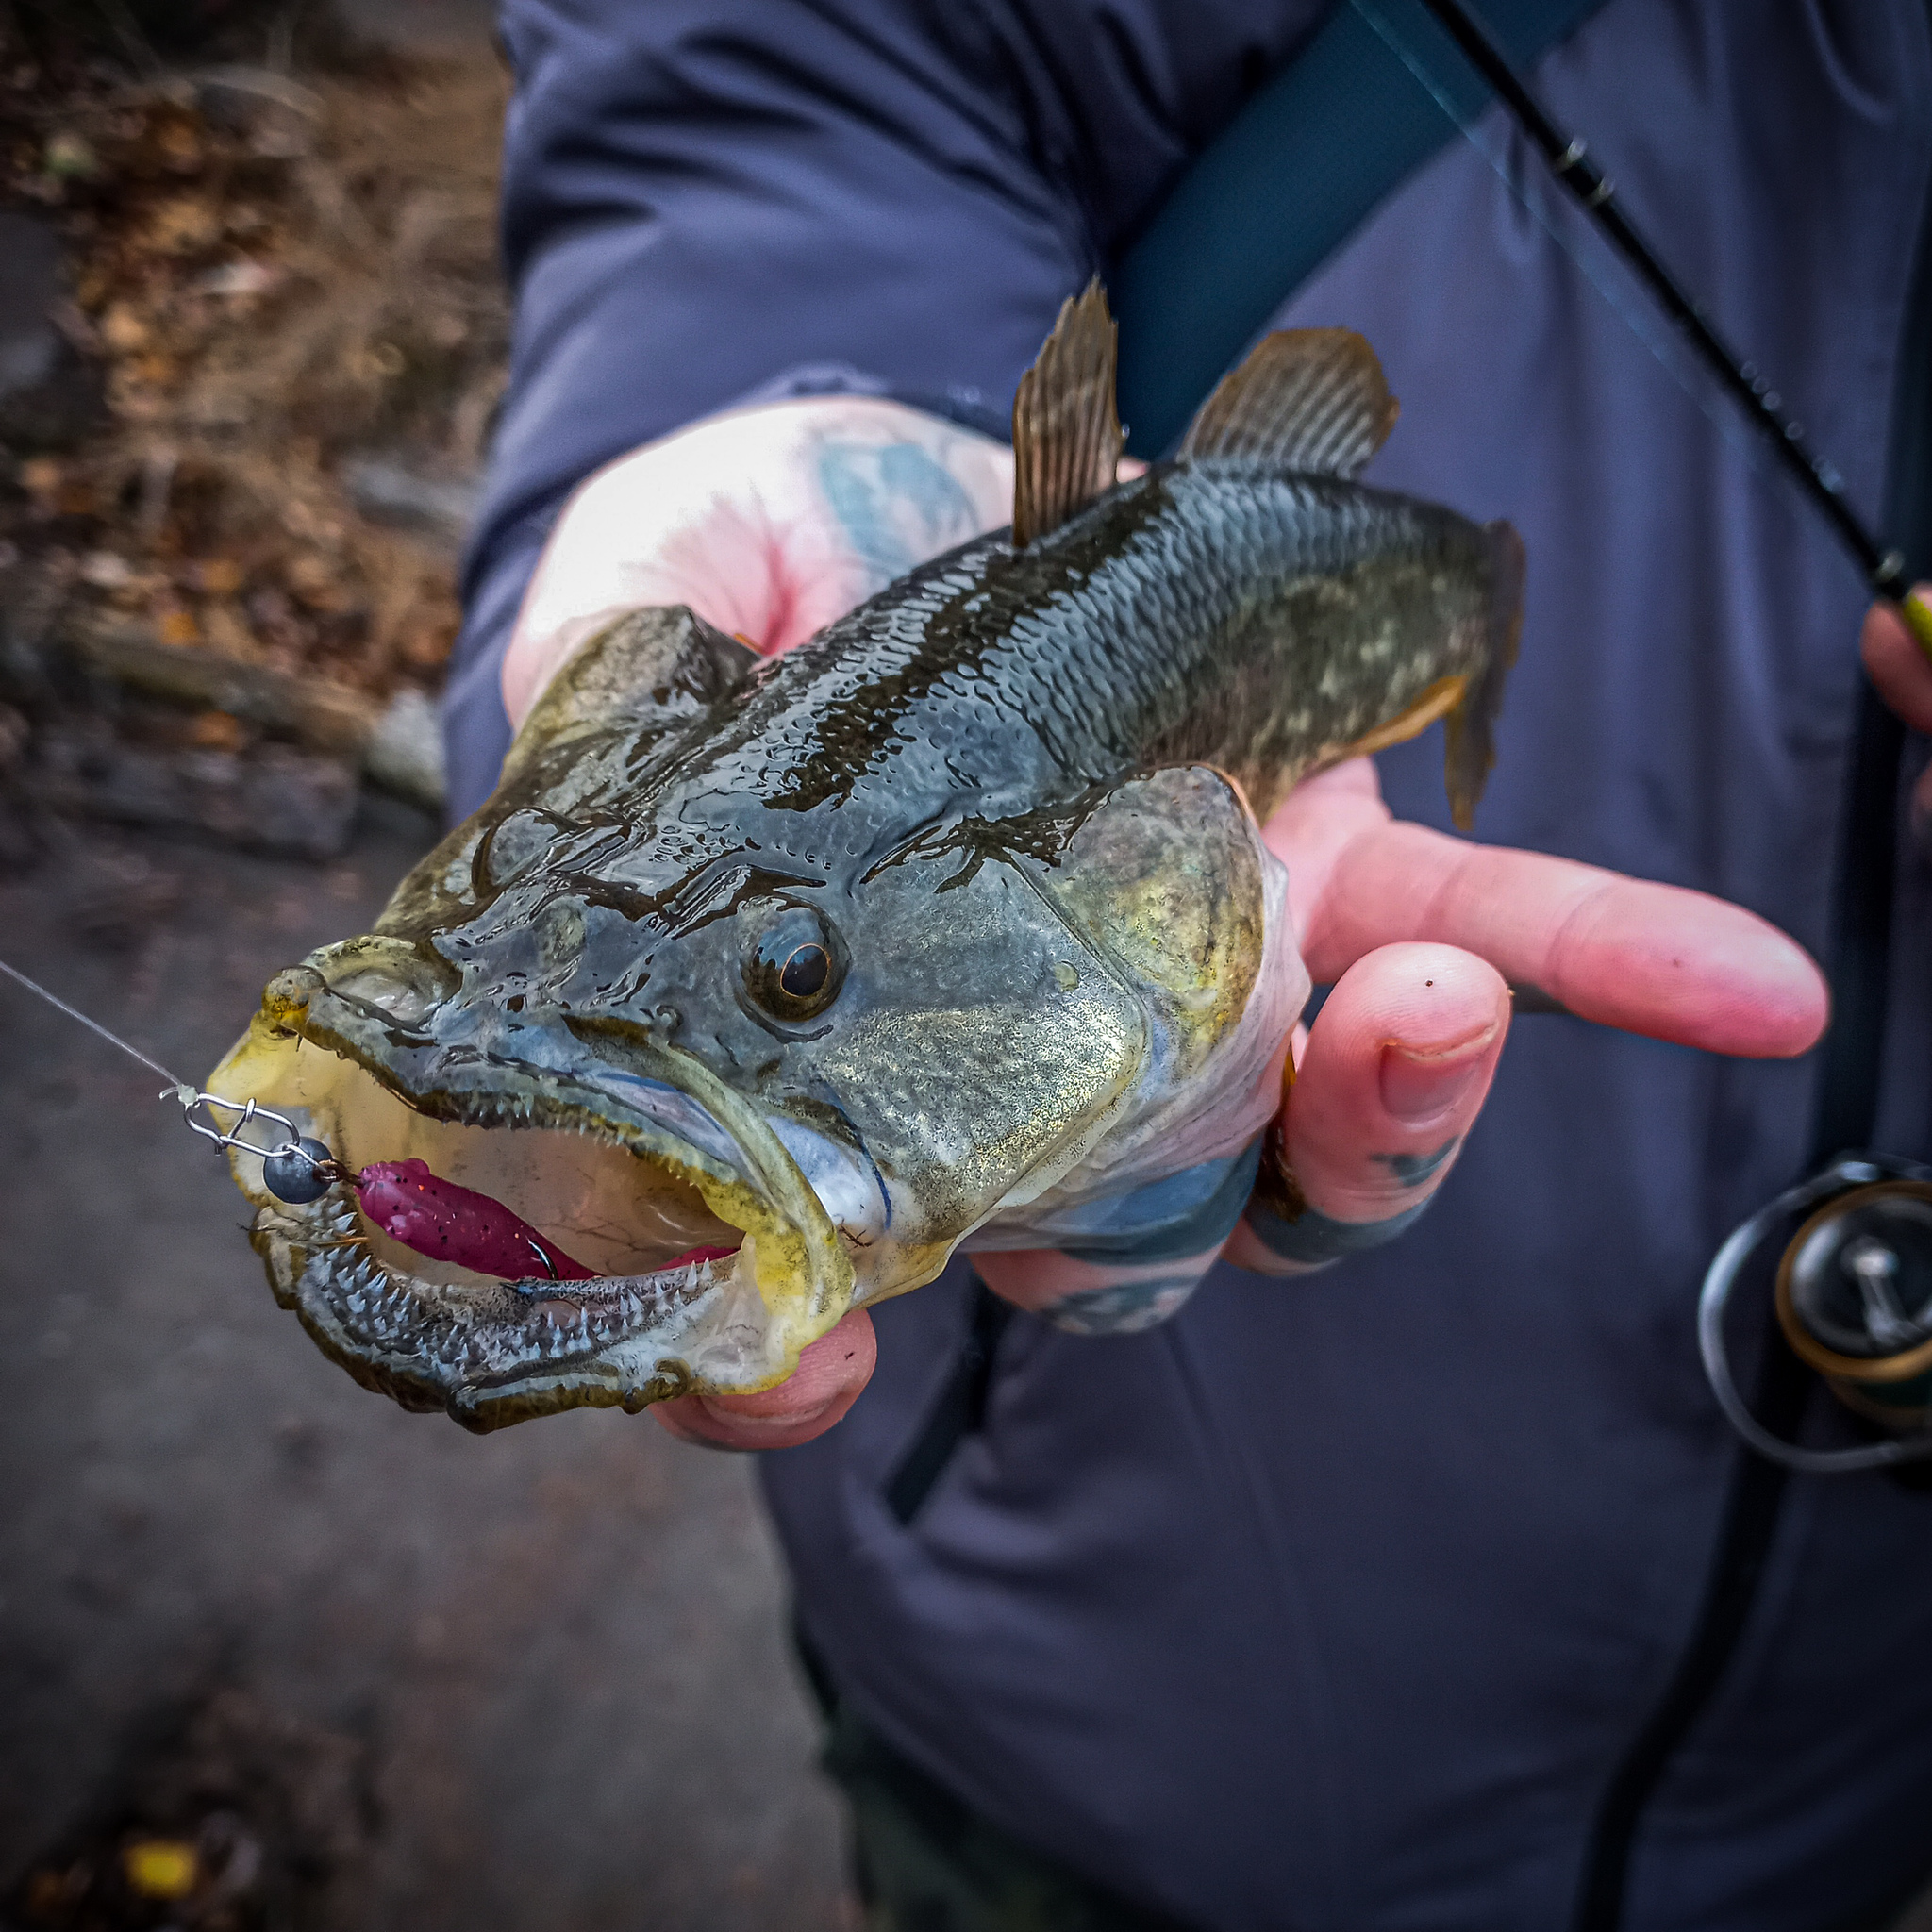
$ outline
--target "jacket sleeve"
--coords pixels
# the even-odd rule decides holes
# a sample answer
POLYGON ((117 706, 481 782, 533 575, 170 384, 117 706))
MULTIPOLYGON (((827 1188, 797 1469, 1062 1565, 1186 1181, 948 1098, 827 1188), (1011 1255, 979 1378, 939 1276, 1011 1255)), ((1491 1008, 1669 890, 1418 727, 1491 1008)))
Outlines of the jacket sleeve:
POLYGON ((507 0, 502 28, 517 81, 505 134, 503 242, 516 306, 511 374, 464 575, 466 614, 446 706, 453 812, 471 810, 491 785, 508 737, 497 673, 525 585, 562 500, 581 477, 640 443, 746 396, 842 389, 891 394, 996 430, 1060 300, 1104 265, 1185 159, 1324 10, 1321 0, 507 0))

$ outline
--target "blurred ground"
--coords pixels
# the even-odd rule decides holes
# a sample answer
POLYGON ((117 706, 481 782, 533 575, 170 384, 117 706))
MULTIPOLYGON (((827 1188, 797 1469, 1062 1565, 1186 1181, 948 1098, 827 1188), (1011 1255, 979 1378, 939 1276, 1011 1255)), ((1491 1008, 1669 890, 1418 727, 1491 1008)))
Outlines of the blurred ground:
MULTIPOLYGON (((0 983, 0 1294, 12 1341, 0 1363, 0 1890, 19 1925, 153 1925, 644 1932, 843 1926, 839 1820, 812 1763, 814 1733, 784 1644, 780 1577, 746 1460, 679 1448, 645 1419, 582 1411, 476 1440, 440 1417, 411 1417, 352 1385, 271 1301, 219 1161, 153 1098, 158 1081, 8 984, 0 983), (195 1840, 204 1890, 186 1905, 131 1904, 119 1865, 131 1845, 166 1880, 168 1846, 195 1840), (226 1871, 233 1897, 208 1896, 226 1871)), ((100 828, 69 837, 29 877, 0 885, 0 951, 186 1074, 205 1074, 245 1019, 267 974, 316 943, 362 927, 429 834, 427 819, 380 806, 341 862, 306 867, 100 828)))
MULTIPOLYGON (((12 1342, 0 1366, 0 1924, 222 1932, 465 1928, 672 1932, 845 1925, 840 1824, 785 1645, 782 1583, 746 1461, 678 1448, 646 1420, 581 1412, 480 1441, 358 1391, 271 1302, 218 1159, 155 1100, 156 1078, 0 981, 0 1293, 12 1342)), ((481 0, 0 0, 0 953, 194 1077, 215 1063, 279 965, 367 924, 434 824, 368 786, 434 797, 429 708, 455 627, 454 559, 502 374, 507 309, 494 261, 494 174, 506 80, 481 0)))

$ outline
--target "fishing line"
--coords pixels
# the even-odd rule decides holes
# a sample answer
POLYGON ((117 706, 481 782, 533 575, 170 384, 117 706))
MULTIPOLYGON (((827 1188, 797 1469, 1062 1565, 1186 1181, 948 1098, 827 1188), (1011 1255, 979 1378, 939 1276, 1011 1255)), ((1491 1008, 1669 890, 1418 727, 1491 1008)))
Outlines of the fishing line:
POLYGON ((1828 458, 1810 450, 1802 425, 1784 412, 1782 396, 1761 371, 1731 350, 1615 202, 1614 183, 1589 158, 1585 141, 1556 125, 1457 0, 1419 0, 1437 25, 1405 29, 1382 0, 1351 0, 1356 10, 1499 176, 1517 203, 1531 216, 1725 438, 1763 475, 1767 451, 1776 458, 1775 474, 1795 486, 1852 555, 1872 591, 1898 608, 1913 636, 1932 658, 1932 608, 1910 596, 1906 557, 1874 537, 1845 499, 1842 475, 1828 458), (1519 164, 1517 135, 1535 146, 1585 220, 1579 234, 1519 164), (1491 90, 1508 111, 1500 127, 1489 112, 1491 90), (1633 278, 1649 290, 1651 300, 1638 298, 1626 284, 1633 278), (1462 77, 1461 92, 1447 78, 1451 72, 1462 77))
MULTIPOLYGON (((467 1254, 481 1266, 501 1261, 505 1241, 518 1257, 525 1248, 536 1257, 549 1283, 591 1278, 592 1274, 503 1204, 433 1174, 421 1160, 373 1164, 358 1173, 338 1158, 325 1141, 307 1136, 292 1119, 254 1100, 233 1101, 181 1081, 160 1062, 2 959, 0 973, 171 1083, 157 1097, 175 1100, 191 1131, 224 1149, 238 1149, 261 1159, 261 1184, 268 1193, 290 1207, 308 1206, 340 1184, 355 1190, 360 1212, 382 1231, 416 1251, 463 1262, 467 1254), (247 1130, 258 1122, 272 1123, 284 1137, 269 1143, 251 1138, 247 1130), (233 1116, 232 1127, 222 1126, 222 1115, 233 1116)), ((669 1265, 702 1264, 730 1250, 691 1249, 669 1265)), ((491 1264, 485 1272, 514 1273, 491 1264)))
POLYGON ((129 1042, 5 961, 0 959, 0 971, 28 991, 169 1081, 170 1086, 160 1097, 165 1098, 187 1085, 167 1068, 140 1051, 129 1042))
POLYGON ((170 1083, 157 1097, 177 1101, 190 1130, 222 1148, 235 1147, 263 1158, 265 1182, 279 1198, 291 1199, 270 1173, 297 1188, 318 1180, 317 1195, 336 1180, 351 1178, 324 1143, 304 1137, 294 1121, 254 1101, 235 1102, 194 1087, 117 1034, 1 958, 0 972, 170 1083), (246 1137, 243 1130, 258 1120, 275 1123, 288 1138, 269 1146, 246 1137), (222 1128, 217 1110, 236 1116, 232 1129, 222 1128))

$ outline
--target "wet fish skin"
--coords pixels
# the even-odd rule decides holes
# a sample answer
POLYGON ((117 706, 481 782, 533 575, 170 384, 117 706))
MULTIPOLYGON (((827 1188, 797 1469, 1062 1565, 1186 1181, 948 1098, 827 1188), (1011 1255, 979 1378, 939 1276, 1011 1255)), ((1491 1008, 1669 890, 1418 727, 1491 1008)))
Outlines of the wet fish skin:
MULTIPOLYGON (((483 1427, 581 1402, 637 1404, 672 1391, 768 1387, 842 1310, 931 1279, 961 1239, 1051 1246, 1057 1214, 1245 1144, 1276 1106, 1271 1073, 1307 986, 1285 919, 1285 883, 1255 824, 1299 776, 1450 713, 1450 794, 1465 814, 1490 761, 1490 727, 1513 648, 1522 559, 1511 532, 1334 475, 1265 461, 1270 431, 1233 458, 1204 449, 1067 511, 1063 478, 1107 455, 1041 468, 1022 544, 996 531, 916 570, 781 660, 761 662, 683 610, 643 610, 609 627, 561 672, 525 723, 497 793, 405 881, 375 931, 295 968, 218 1079, 308 1118, 350 1163, 410 1152, 510 1173, 525 1128, 565 1129, 628 1148, 660 1191, 665 1251, 706 1243, 720 1222, 750 1230, 740 1257, 677 1292, 637 1295, 640 1324, 551 1325, 527 1349, 514 1345, 516 1298, 383 1275, 381 1335, 357 1340, 373 1261, 302 1232, 338 1223, 262 1203, 272 1276, 326 1348, 367 1381, 483 1427), (818 935, 835 985, 823 1008, 774 1011, 750 962, 777 931, 818 935), (403 1308, 421 1301, 425 1341, 412 1357, 403 1308), (488 1307, 490 1348, 459 1343, 488 1307)), ((574 1254, 580 1237, 521 1196, 512 1205, 574 1254)))
MULTIPOLYGON (((832 800, 858 810, 858 828, 840 834, 846 851, 891 841, 914 801, 941 813, 963 797, 1023 809, 1063 800, 1141 765, 1207 761, 1239 777, 1260 817, 1304 775, 1353 752, 1447 677, 1500 681, 1514 643, 1497 637, 1515 612, 1521 560, 1507 525, 1477 525, 1439 506, 1327 477, 1166 464, 1111 491, 1072 523, 1017 552, 1000 530, 912 572, 774 666, 723 708, 688 783, 799 813, 832 800)), ((1452 790, 1480 786, 1480 772, 1452 772, 1452 790)))

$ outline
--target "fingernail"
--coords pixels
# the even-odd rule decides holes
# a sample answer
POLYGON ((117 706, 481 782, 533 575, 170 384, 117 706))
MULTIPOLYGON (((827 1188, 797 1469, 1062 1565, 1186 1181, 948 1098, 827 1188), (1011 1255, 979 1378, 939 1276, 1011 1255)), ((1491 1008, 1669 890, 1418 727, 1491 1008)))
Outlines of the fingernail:
POLYGON ((1385 1048, 1379 1069, 1379 1091, 1386 1111, 1407 1125, 1424 1125, 1451 1111, 1465 1096, 1482 1070, 1486 1050, 1495 1032, 1493 1025, 1476 1038, 1439 1054, 1416 1055, 1396 1044, 1385 1048))

